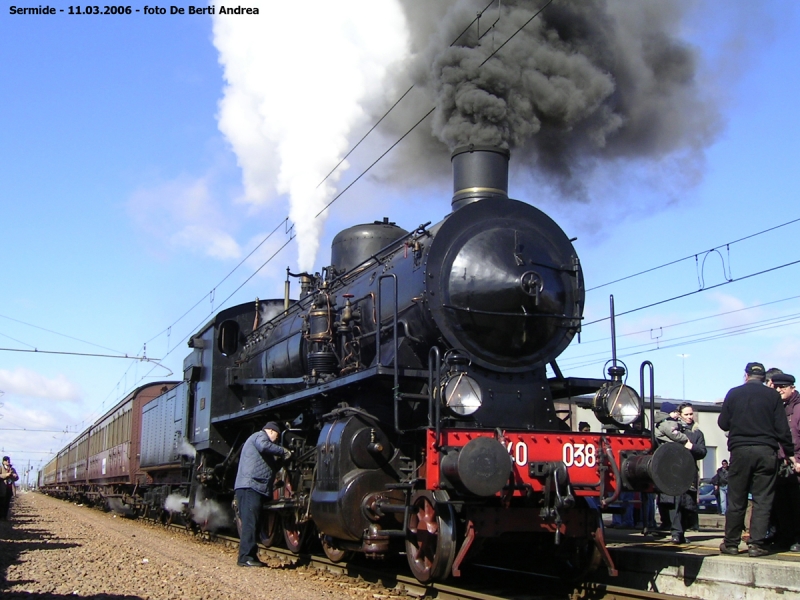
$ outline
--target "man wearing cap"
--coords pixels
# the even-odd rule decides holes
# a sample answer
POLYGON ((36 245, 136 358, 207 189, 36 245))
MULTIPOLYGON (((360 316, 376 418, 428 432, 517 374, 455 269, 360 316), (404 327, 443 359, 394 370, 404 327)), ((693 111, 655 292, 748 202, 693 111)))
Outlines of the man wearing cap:
POLYGON ((779 458, 791 463, 790 457, 794 457, 794 468, 790 470, 781 468, 782 476, 778 478, 772 516, 777 529, 775 545, 779 550, 789 548, 790 552, 800 553, 800 480, 797 472, 800 468, 800 394, 795 390, 795 376, 781 372, 773 375, 772 382, 774 387, 780 395, 784 405, 785 412, 793 440, 794 448, 794 454, 787 455, 780 451, 779 458))
POLYGON ((280 458, 288 460, 292 452, 276 443, 280 434, 280 427, 276 422, 270 421, 264 425, 263 429, 251 435, 244 443, 241 450, 235 485, 235 495, 241 526, 238 561, 239 566, 257 567, 265 565, 257 558, 256 532, 264 498, 271 498, 274 479, 277 469, 277 463, 280 458))
POLYGON ((775 387, 772 381, 774 375, 779 374, 783 374, 783 371, 781 369, 772 367, 774 368, 767 369, 765 375, 765 384, 766 386, 774 389, 775 387))
POLYGON ((743 531, 748 492, 752 493, 753 503, 748 554, 754 557, 763 556, 769 553, 766 542, 770 513, 774 497, 778 462, 777 453, 781 446, 794 462, 794 448, 780 394, 764 385, 765 369, 762 363, 752 362, 745 365, 745 383, 729 390, 725 398, 718 420, 719 427, 728 433, 728 446, 731 456, 728 480, 728 503, 725 525, 725 538, 719 549, 723 554, 737 554, 743 531))

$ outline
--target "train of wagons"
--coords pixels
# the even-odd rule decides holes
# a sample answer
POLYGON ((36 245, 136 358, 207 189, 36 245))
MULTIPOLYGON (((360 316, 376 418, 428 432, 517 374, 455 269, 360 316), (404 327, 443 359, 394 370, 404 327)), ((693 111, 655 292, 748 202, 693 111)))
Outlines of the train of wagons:
MULTIPOLYGON (((297 554, 319 545, 331 560, 342 561, 359 554, 378 559, 404 553, 414 577, 425 583, 457 576, 471 560, 536 566, 575 576, 603 564, 614 574, 614 565, 604 543, 601 511, 627 490, 686 491, 695 468, 689 452, 676 443, 656 447, 646 425, 644 384, 637 391, 626 384, 626 370, 616 361, 597 379, 564 376, 555 360, 580 330, 584 300, 583 272, 572 242, 550 217, 529 204, 508 198, 508 150, 468 145, 452 154, 454 190, 450 213, 440 222, 405 230, 386 220, 346 228, 333 239, 330 265, 315 274, 287 272, 286 298, 248 303, 222 310, 189 339, 182 380, 151 383, 136 389, 57 454, 39 473, 39 487, 48 493, 167 520, 181 519, 198 527, 235 527, 234 482, 241 445, 269 420, 283 424, 280 443, 292 450, 292 457, 281 466, 258 530, 263 545, 281 544, 297 554), (557 406, 576 398, 587 399, 605 431, 580 433, 557 406), (299 300, 288 300, 291 278, 299 280, 299 300)), ((648 373, 652 401, 652 364, 640 369, 640 380, 648 373)))

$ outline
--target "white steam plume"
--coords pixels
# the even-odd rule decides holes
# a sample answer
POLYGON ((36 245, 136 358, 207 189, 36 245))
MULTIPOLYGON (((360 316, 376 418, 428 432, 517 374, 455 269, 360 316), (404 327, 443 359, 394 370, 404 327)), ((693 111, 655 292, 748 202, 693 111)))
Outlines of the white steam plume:
POLYGON ((172 513, 181 513, 185 507, 188 503, 188 498, 183 496, 178 493, 173 493, 168 496, 165 500, 164 504, 164 508, 168 511, 172 513))
POLYGON ((219 109, 219 128, 231 143, 242 171, 246 202, 262 206, 281 194, 288 194, 290 201, 289 217, 293 221, 298 237, 298 268, 312 271, 325 215, 313 218, 332 197, 343 166, 321 186, 316 187, 348 150, 352 130, 365 116, 361 106, 370 98, 383 92, 383 81, 391 64, 403 58, 407 51, 406 22, 398 0, 347 0, 337 3, 314 0, 303 3, 270 3, 261 15, 238 18, 217 15, 214 19, 214 43, 219 52, 226 85, 219 109))
POLYGON ((203 531, 216 531, 223 528, 232 526, 233 522, 232 511, 213 499, 205 499, 197 501, 192 511, 192 520, 199 525, 203 531))
POLYGON ((177 445, 176 449, 177 453, 183 456, 193 459, 196 457, 197 452, 193 445, 191 445, 187 439, 183 437, 177 445))

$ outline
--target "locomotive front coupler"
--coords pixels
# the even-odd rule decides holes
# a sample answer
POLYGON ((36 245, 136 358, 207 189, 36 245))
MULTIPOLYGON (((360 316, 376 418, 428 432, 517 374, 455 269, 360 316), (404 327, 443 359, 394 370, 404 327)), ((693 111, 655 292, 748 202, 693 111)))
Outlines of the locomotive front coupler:
POLYGON ((555 544, 559 545, 561 536, 560 528, 563 521, 560 510, 569 509, 575 505, 575 499, 572 491, 567 468, 563 461, 543 461, 529 463, 529 476, 540 479, 544 478, 544 502, 540 513, 543 518, 553 518, 556 525, 555 536, 555 544), (551 491, 555 491, 555 501, 551 501, 551 491))

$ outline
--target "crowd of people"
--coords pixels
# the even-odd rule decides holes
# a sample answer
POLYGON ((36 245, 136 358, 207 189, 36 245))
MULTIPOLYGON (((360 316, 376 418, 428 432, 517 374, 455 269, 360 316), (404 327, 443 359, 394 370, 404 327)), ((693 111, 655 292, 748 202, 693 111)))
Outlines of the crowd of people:
POLYGON ((800 396, 795 388, 795 377, 778 369, 766 370, 762 363, 753 362, 746 364, 743 384, 731 389, 726 396, 718 420, 719 427, 727 433, 730 462, 727 466, 724 483, 718 472, 716 486, 727 482, 725 514, 725 536, 720 548, 720 553, 735 555, 739 553, 739 547, 745 527, 749 525, 748 554, 756 558, 780 550, 800 553, 800 396), (746 518, 749 497, 752 501, 752 513, 748 524, 746 518))
MULTIPOLYGON (((746 530, 749 556, 757 557, 780 551, 800 552, 800 395, 795 386, 795 377, 778 369, 766 370, 760 362, 746 364, 743 384, 732 388, 726 395, 718 420, 719 427, 726 433, 730 460, 723 460, 712 480, 721 515, 725 515, 725 536, 720 548, 722 554, 737 555, 746 530)), ((646 535, 656 528, 653 510, 655 502, 661 517, 660 529, 668 532, 674 544, 686 543, 685 531, 698 528, 699 470, 692 485, 680 496, 641 494, 640 511, 634 512, 633 493, 621 493, 621 511, 613 517, 611 526, 641 528, 646 535)), ((704 435, 695 422, 692 403, 684 402, 678 405, 664 401, 653 423, 658 444, 677 443, 687 448, 697 462, 707 454, 704 435)))
MULTIPOLYGON (((724 400, 718 420, 719 428, 726 433, 730 460, 724 460, 711 481, 719 501, 720 513, 725 516, 725 537, 719 549, 722 554, 738 555, 745 530, 749 531, 748 556, 759 557, 778 551, 800 552, 800 396, 795 387, 795 377, 778 369, 766 370, 762 363, 752 362, 746 365, 743 384, 730 389, 724 400)), ((656 438, 659 443, 680 443, 689 450, 697 462, 706 456, 705 438, 694 422, 694 412, 690 403, 675 404, 664 401, 655 420, 656 438)), ((673 543, 685 543, 684 531, 697 523, 697 500, 699 479, 696 475, 694 484, 681 496, 658 495, 658 503, 663 527, 668 525, 673 543)))

